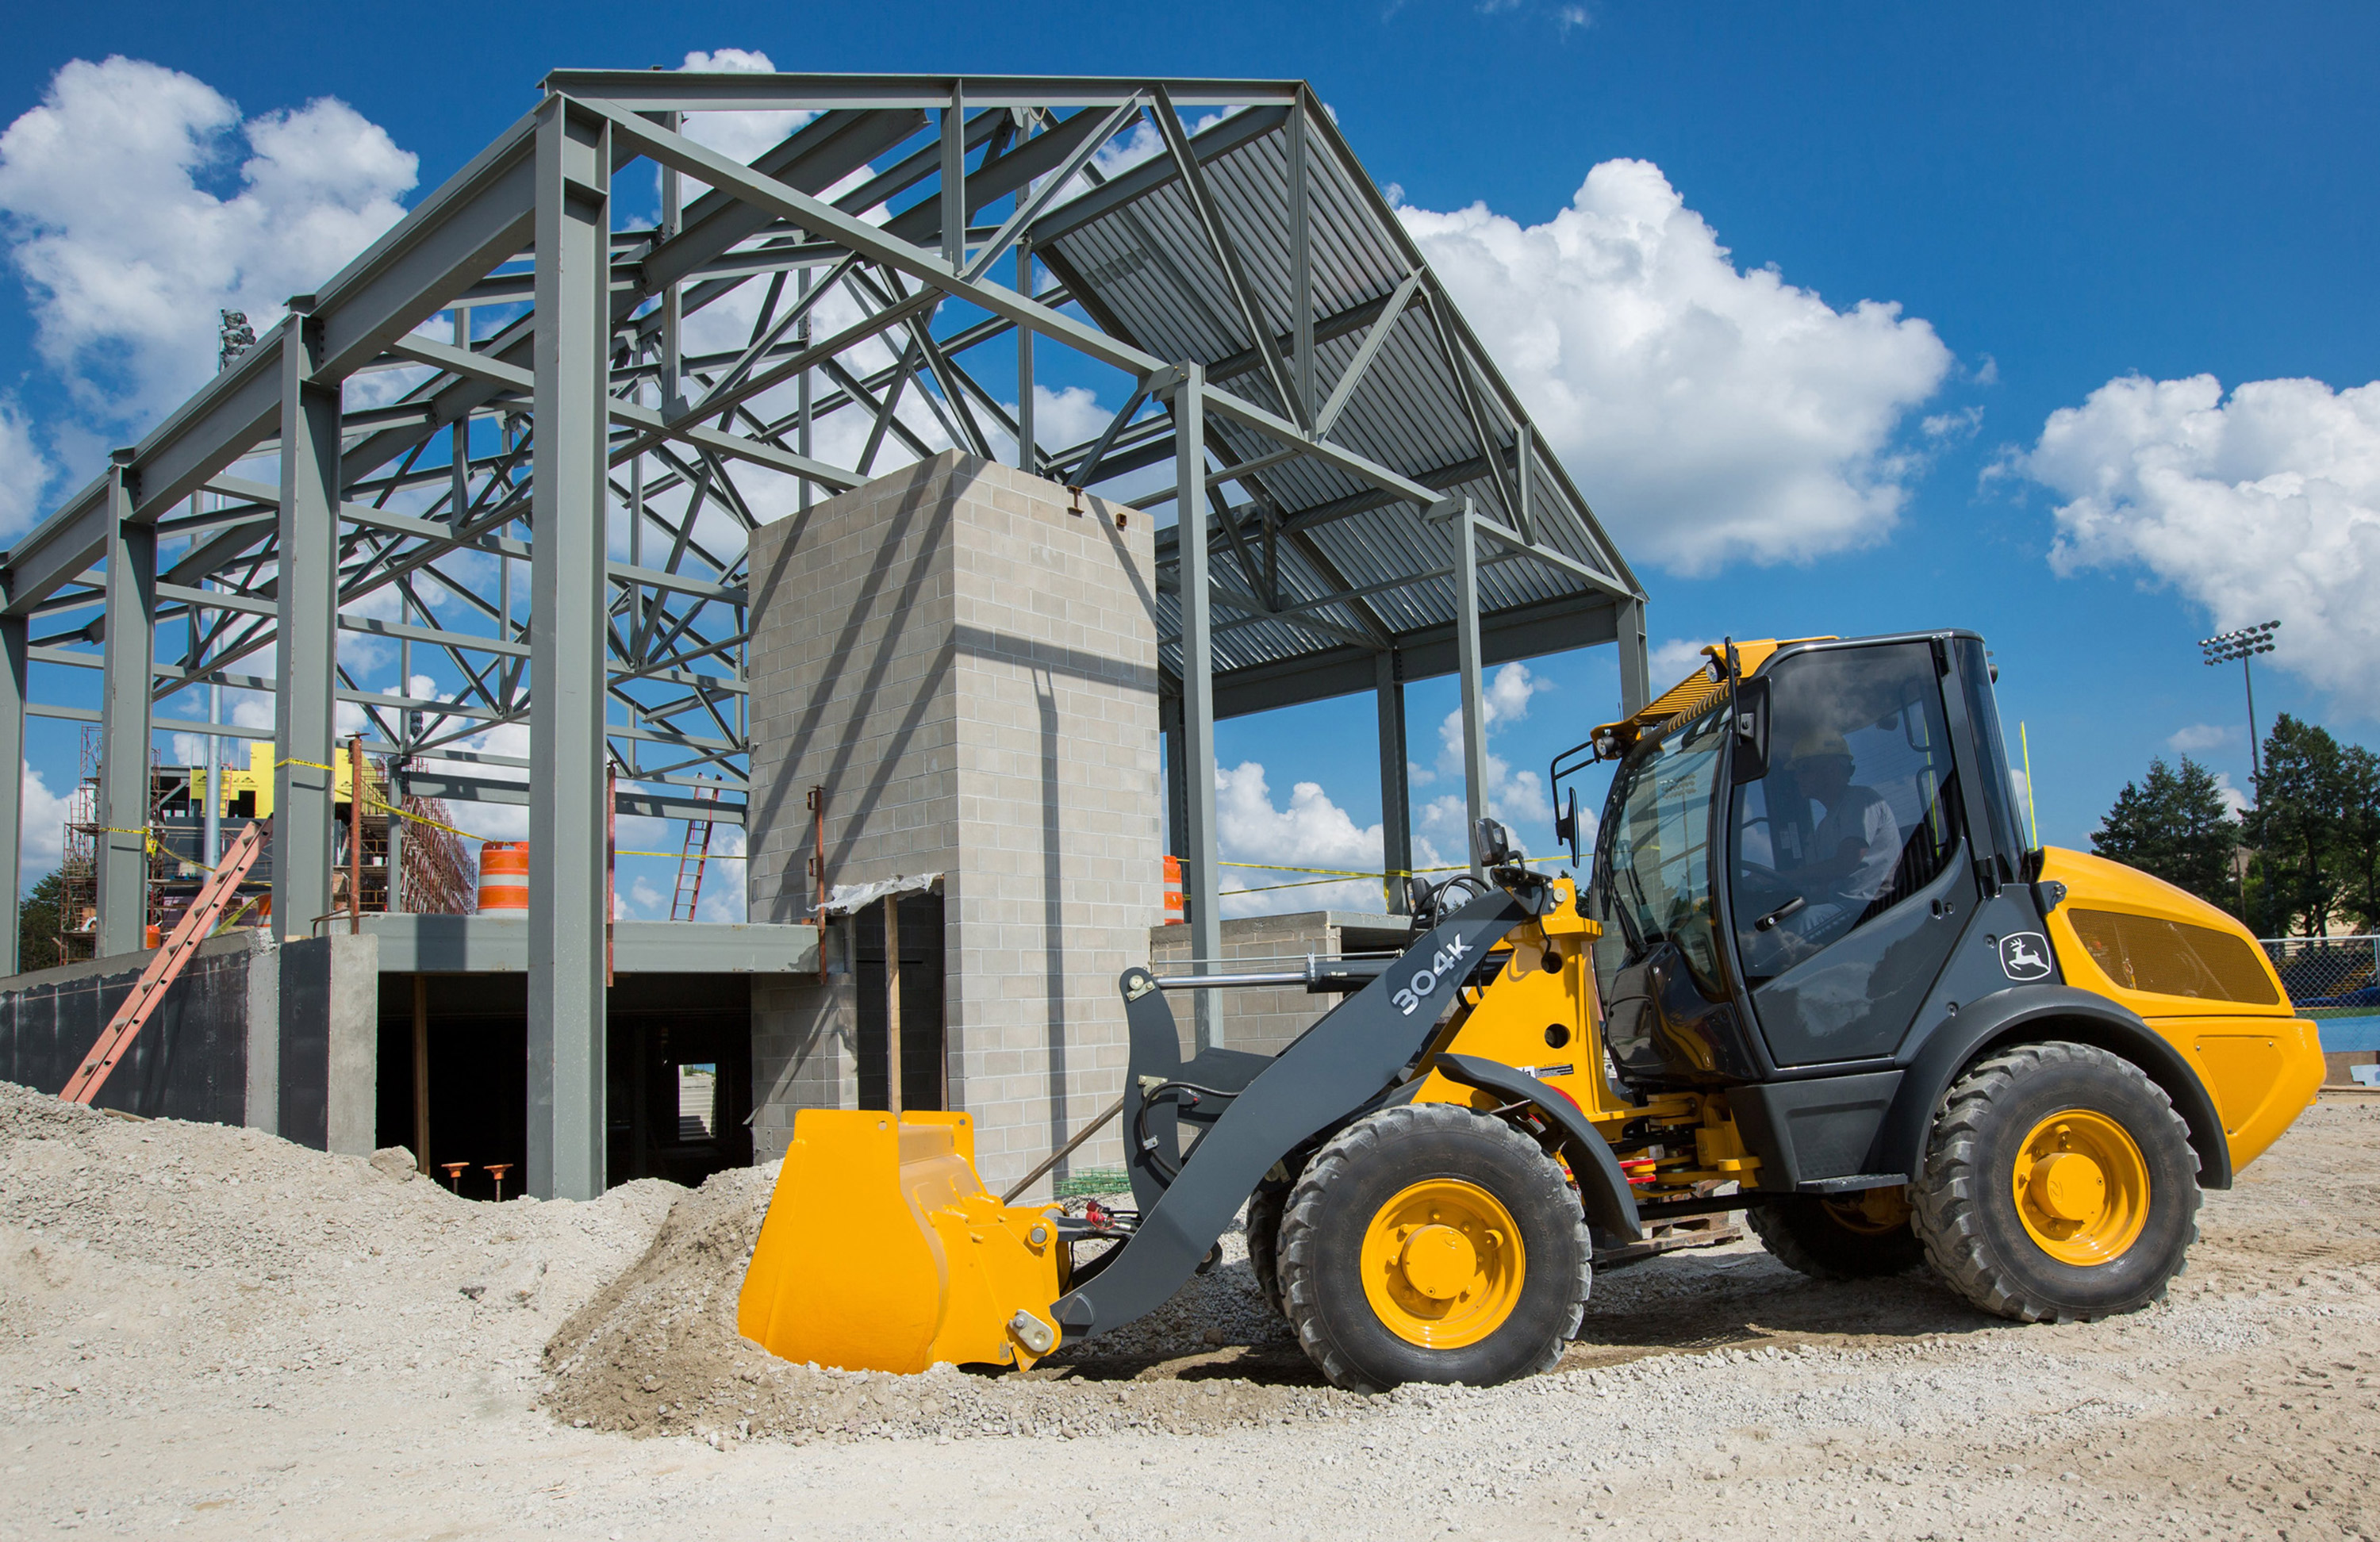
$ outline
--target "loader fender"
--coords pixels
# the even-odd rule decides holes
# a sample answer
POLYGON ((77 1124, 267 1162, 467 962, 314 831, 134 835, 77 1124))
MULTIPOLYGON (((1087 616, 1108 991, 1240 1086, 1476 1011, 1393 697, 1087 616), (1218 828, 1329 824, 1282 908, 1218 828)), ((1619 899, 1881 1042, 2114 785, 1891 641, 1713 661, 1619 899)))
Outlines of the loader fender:
POLYGON ((1533 913, 1510 892, 1499 889, 1478 897, 1422 936, 1380 975, 1328 1013, 1248 1083, 1191 1151, 1153 1207, 1144 1209, 1134 1233, 1094 1275, 1058 1301, 1050 1315, 1072 1340, 1122 1326, 1161 1305, 1189 1279, 1273 1163, 1310 1137, 1375 1103, 1429 1041, 1439 1021, 1458 999, 1463 980, 1492 947, 1533 913))
POLYGON ((2216 1108, 2196 1073, 2174 1048, 2136 1014, 2105 997, 2075 987, 2045 983, 2013 987, 1982 998, 1936 1024, 1904 1074, 1878 1135, 1879 1153, 1872 1165, 1884 1172, 1915 1174, 1921 1171, 1932 1121, 1951 1084, 1969 1064, 1998 1044, 2023 1040, 2058 1039, 2095 1045, 2135 1064, 2166 1093, 2187 1125, 2199 1163, 2198 1184, 2202 1189, 2228 1189, 2233 1180, 2229 1147, 2216 1108))
POLYGON ((1510 1102, 1527 1103, 1562 1134, 1561 1148, 1569 1160, 1587 1217, 1596 1230, 1628 1243, 1643 1240, 1643 1229, 1637 1203, 1610 1147, 1568 1097, 1534 1076, 1500 1062, 1474 1056, 1439 1054, 1433 1064, 1448 1079, 1497 1095, 1510 1102))

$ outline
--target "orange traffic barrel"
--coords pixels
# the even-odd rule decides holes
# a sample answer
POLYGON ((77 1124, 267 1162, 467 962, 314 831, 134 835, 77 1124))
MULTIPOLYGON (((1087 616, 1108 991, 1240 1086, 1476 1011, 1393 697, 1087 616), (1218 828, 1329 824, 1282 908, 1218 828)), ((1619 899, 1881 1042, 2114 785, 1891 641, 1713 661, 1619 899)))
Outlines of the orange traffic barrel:
POLYGON ((1185 920, 1184 891, 1180 859, 1169 854, 1164 858, 1164 924, 1183 924, 1185 920))
POLYGON ((489 843, 482 844, 477 910, 481 913, 524 912, 528 906, 529 845, 526 843, 489 843))

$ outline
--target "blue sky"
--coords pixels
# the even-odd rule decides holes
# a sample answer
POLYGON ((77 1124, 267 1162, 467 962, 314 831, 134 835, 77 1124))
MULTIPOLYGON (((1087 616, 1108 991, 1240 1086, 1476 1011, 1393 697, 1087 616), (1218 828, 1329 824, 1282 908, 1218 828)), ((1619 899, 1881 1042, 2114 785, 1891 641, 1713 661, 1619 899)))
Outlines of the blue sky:
MULTIPOLYGON (((2380 11, 2346 6, 1743 6, 1406 0, 1342 7, 518 6, 431 26, 419 7, 320 7, 48 6, 19 16, 0 70, 0 122, 35 108, 67 63, 120 54, 187 73, 257 116, 335 96, 419 162, 417 198, 533 103, 536 79, 552 65, 676 66, 690 50, 762 50, 784 69, 1305 76, 1370 172, 1414 210, 1437 217, 1479 203, 1520 234, 1550 232, 1598 164, 1641 161, 1632 197, 1663 185, 1725 252, 1682 278, 1753 303, 1763 269, 1842 346, 1737 350, 1730 390, 1659 421, 1668 458, 1598 440, 1587 409, 1565 459, 1649 587, 1655 642, 1955 625, 1983 631, 2000 662, 2003 710, 2029 727, 2043 836, 2080 844, 2124 781, 2180 743, 2242 788, 2249 775, 2238 671, 2202 668, 2194 642, 2216 628, 2279 616, 2285 647, 2257 682, 2263 722, 2287 709, 2369 740, 2380 693, 2356 664, 2380 637, 2361 599, 2379 572, 2380 397, 2342 395, 2373 381, 2380 310, 2367 270, 2380 223, 2369 148, 2380 140, 2380 11), (1739 434, 1723 406, 1770 387, 1803 396, 1739 434), (1801 524, 1788 480, 1833 477, 1834 514, 1801 524), (1861 301, 1894 306, 1852 340, 1861 301)), ((112 429, 35 346, 39 300, 19 269, 0 281, 0 401, 53 480, 42 508, 92 473, 112 429)), ((1261 763, 1271 812, 1288 820, 1302 780, 1360 829, 1378 817, 1377 786, 1335 747, 1371 741, 1368 700, 1224 725, 1221 764, 1261 763)), ((1494 748, 1515 770, 1536 765, 1612 713, 1617 683, 1609 650, 1542 660, 1507 688, 1494 748)), ((1506 298, 1487 289, 1465 304, 1490 346, 1609 293, 1506 298)), ((1417 687, 1410 711, 1420 801, 1450 791, 1434 760, 1451 682, 1417 687)), ((1642 370, 1582 384, 1588 409, 1660 393, 1642 370)), ((71 735, 37 733, 34 762, 54 790, 72 781, 71 735)), ((1500 355, 1526 400, 1565 381, 1500 355)), ((237 159, 199 173, 230 190, 237 159)), ((25 485, 24 455, 0 480, 25 485)))

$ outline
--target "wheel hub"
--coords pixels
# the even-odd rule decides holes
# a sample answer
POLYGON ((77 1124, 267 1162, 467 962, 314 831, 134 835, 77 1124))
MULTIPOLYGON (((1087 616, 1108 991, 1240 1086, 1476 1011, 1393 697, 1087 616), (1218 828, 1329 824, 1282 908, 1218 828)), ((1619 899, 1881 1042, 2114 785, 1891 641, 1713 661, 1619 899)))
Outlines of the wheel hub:
POLYGON ((2085 1268, 2112 1262, 2135 1244, 2145 1225, 2151 1196, 2150 1173, 2140 1148, 2119 1122, 2094 1110, 2070 1109, 2043 1118, 2028 1132, 2012 1165, 2011 1184, 2019 1218, 2034 1244, 2060 1262, 2085 1268))
POLYGON ((1512 1214, 1496 1196, 1478 1184, 1454 1178, 1437 1178, 1408 1185, 1375 1211, 1362 1244, 1363 1280, 1367 1301, 1383 1326, 1401 1339, 1426 1348, 1457 1348, 1487 1339, 1508 1320, 1518 1304, 1525 1269, 1524 1252, 1512 1214))
POLYGON ((1410 1233, 1399 1254, 1399 1265, 1409 1286, 1424 1296, 1439 1301, 1454 1300, 1472 1284, 1478 1271, 1477 1250, 1469 1237, 1452 1227, 1432 1223, 1410 1233))
POLYGON ((2097 1219, 2106 1209, 2107 1185, 2104 1172, 2087 1156, 2075 1152, 2058 1152, 2036 1163, 2030 1185, 2042 1209, 2059 1220, 2086 1223, 2097 1219))

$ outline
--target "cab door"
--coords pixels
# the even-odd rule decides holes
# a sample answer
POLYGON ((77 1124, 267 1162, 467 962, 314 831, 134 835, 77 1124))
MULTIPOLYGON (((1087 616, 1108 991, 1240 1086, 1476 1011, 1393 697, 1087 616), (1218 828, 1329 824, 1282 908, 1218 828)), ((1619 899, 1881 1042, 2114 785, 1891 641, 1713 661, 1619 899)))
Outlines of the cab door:
POLYGON ((1779 1067, 1826 1064, 1888 1057, 1905 1035, 1977 905, 1976 878, 1965 853, 1956 766, 1942 686, 1945 657, 1929 639, 1809 648, 1778 659, 1762 674, 1768 682, 1767 762, 1756 776, 1736 778, 1728 810, 1729 924, 1732 952, 1764 1042, 1779 1067))

